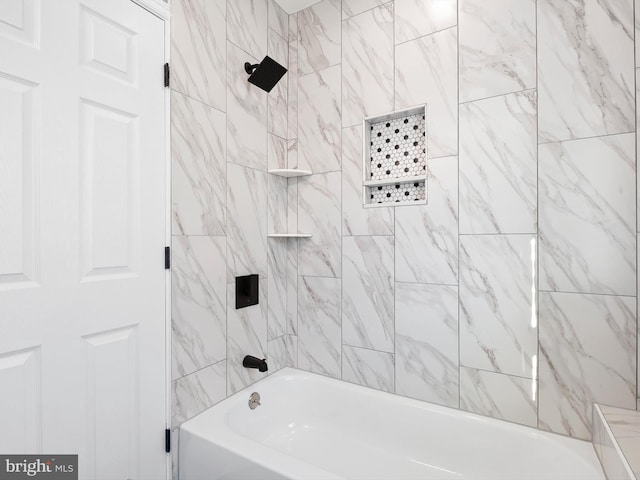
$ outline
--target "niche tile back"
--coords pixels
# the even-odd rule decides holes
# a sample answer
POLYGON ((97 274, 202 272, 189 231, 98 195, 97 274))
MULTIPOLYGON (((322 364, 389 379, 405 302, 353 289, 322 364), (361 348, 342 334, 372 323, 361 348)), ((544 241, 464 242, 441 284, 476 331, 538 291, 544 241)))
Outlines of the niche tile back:
POLYGON ((425 106, 420 106, 377 117, 365 118, 363 122, 364 143, 363 168, 363 203, 365 207, 370 206, 421 204, 426 203, 426 143, 425 106))

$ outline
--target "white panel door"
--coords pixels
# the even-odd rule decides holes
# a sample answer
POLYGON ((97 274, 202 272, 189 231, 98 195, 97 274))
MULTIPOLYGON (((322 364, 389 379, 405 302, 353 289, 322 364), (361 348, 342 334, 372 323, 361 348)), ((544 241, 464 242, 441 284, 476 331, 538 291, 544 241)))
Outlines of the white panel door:
POLYGON ((0 453, 78 453, 81 479, 165 478, 166 470, 163 433, 166 421, 165 332, 165 274, 163 257, 166 229, 164 63, 164 22, 128 0, 0 0, 0 453))

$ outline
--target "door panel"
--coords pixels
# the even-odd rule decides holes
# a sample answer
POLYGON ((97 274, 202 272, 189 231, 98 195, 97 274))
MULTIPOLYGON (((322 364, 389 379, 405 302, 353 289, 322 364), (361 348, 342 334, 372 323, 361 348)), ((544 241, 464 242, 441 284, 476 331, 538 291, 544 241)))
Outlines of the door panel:
POLYGON ((129 0, 67 0, 60 2, 29 0, 0 1, 0 333, 0 451, 26 453, 79 453, 81 478, 163 478, 166 474, 163 431, 166 423, 165 330, 165 272, 163 262, 166 226, 164 87, 163 83, 164 23, 129 0))

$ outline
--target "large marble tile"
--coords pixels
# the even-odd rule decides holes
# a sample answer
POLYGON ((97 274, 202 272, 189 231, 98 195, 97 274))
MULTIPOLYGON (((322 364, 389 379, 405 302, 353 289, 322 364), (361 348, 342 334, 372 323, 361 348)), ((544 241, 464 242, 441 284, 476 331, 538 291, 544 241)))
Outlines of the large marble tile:
POLYGON ((459 7, 460 88, 460 101, 464 102, 523 90, 536 87, 536 0, 460 0, 459 7))
POLYGON ((311 233, 313 238, 304 238, 299 240, 298 258, 298 271, 300 275, 306 275, 336 277, 341 276, 341 208, 341 176, 340 172, 317 174, 307 177, 302 177, 298 180, 299 204, 298 221, 299 231, 303 233, 311 233))
POLYGON ((394 352, 394 237, 355 236, 357 237, 344 237, 342 243, 342 276, 343 280, 342 301, 342 344, 389 352, 394 352))
POLYGON ((606 0, 594 2, 585 2, 581 0, 538 0, 537 12, 539 115, 539 133, 541 142, 546 142, 634 131, 633 75, 634 63, 634 52, 632 0, 606 0))
POLYGON ((287 168, 288 156, 288 148, 286 140, 271 133, 268 137, 267 162, 268 169, 282 169, 287 168))
POLYGON ((394 209, 384 207, 363 209, 363 194, 362 187, 363 175, 362 150, 363 146, 362 131, 362 125, 342 129, 342 235, 394 235, 394 209))
POLYGON ((636 295, 636 278, 635 147, 634 134, 622 135, 540 145, 539 152, 540 281, 540 289, 546 290, 587 293, 603 293, 625 295, 636 295))
POLYGON ((224 114, 202 103, 174 92, 171 98, 171 127, 172 185, 172 234, 177 235, 225 235, 226 211, 226 119, 224 114))
MULTIPOLYGON (((287 232, 298 232, 298 178, 289 178, 287 181, 287 232)), ((292 169, 296 167, 288 167, 292 169)))
POLYGON ((394 392, 394 354, 361 348, 357 348, 345 345, 342 350, 342 380, 380 390, 388 392, 394 392))
POLYGON ((342 0, 342 16, 343 20, 349 18, 386 3, 386 0, 342 0))
POLYGON ((341 342, 340 309, 341 280, 336 278, 304 277, 300 276, 298 282, 298 368, 330 376, 336 378, 341 378, 341 342))
MULTIPOLYGON (((287 100, 289 72, 283 77, 267 95, 267 123, 268 131, 281 137, 286 139, 288 132, 288 109, 287 100)), ((289 68, 288 61, 288 42, 270 28, 268 34, 268 55, 286 68, 289 68)))
POLYGON ((342 126, 361 125, 363 117, 389 112, 393 110, 394 79, 393 74, 394 55, 393 28, 393 3, 388 3, 342 22, 342 126))
POLYGON ((268 233, 284 233, 288 231, 288 221, 287 217, 288 211, 288 183, 287 178, 275 175, 267 174, 267 181, 268 204, 267 213, 267 227, 268 233))
POLYGON ((536 380, 461 367, 460 372, 460 408, 468 411, 533 427, 537 427, 536 392, 536 380))
POLYGON ((286 318, 286 333, 292 335, 297 335, 298 317, 298 295, 297 291, 298 287, 298 239, 291 239, 286 242, 287 248, 286 284, 287 291, 286 318))
POLYGON ((395 59, 395 79, 396 109, 422 104, 426 104, 427 144, 427 158, 457 155, 458 141, 458 94, 457 90, 458 72, 457 37, 456 28, 449 29, 396 46, 395 59))
POLYGON ((341 69, 339 65, 299 78, 298 83, 298 151, 300 168, 308 169, 316 173, 340 170, 341 136, 341 69))
POLYGON ((246 53, 230 42, 227 42, 228 48, 228 59, 227 78, 228 84, 227 127, 227 161, 233 163, 261 170, 266 170, 267 152, 267 93, 248 82, 243 66, 246 61, 253 63, 258 61, 254 58, 250 58, 246 53))
POLYGON ((268 353, 267 360, 269 368, 269 373, 274 373, 279 370, 286 367, 297 367, 297 337, 290 335, 284 335, 272 340, 268 341, 267 345, 268 353))
POLYGON ((297 42, 289 42, 289 71, 286 76, 287 88, 287 139, 298 139, 298 51, 297 42))
POLYGON ((287 311, 287 240, 275 238, 268 239, 268 276, 267 280, 268 292, 268 339, 270 340, 286 334, 287 311))
POLYGON ((243 359, 247 354, 260 358, 267 358, 268 327, 267 294, 267 282, 264 278, 259 283, 259 304, 239 309, 235 309, 235 283, 227 285, 227 323, 228 333, 227 346, 228 350, 227 361, 227 393, 230 395, 263 378, 267 374, 256 369, 248 369, 242 366, 243 359))
POLYGON ((253 274, 267 275, 267 185, 266 174, 252 169, 228 163, 228 185, 227 192, 228 226, 227 231, 228 249, 229 283, 235 276, 253 274))
POLYGON ((396 393, 421 400, 457 408, 459 404, 458 357, 458 288, 453 286, 396 283, 395 308, 395 325, 396 393))
POLYGON ((341 0, 324 0, 297 13, 298 38, 299 46, 299 74, 302 75, 321 70, 333 65, 340 63, 341 51, 341 0))
POLYGON ((636 411, 603 405, 594 404, 593 409, 593 444, 607 478, 616 479, 635 480, 640 473, 640 417, 636 411))
POLYGON ((534 235, 484 235, 484 236, 460 236, 460 361, 464 366, 535 379, 537 344, 536 280, 536 241, 534 235))
MULTIPOLYGON (((261 60, 266 55, 267 51, 268 6, 266 0, 228 0, 227 5, 227 38, 236 45, 252 56, 261 60)), ((242 64, 237 64, 240 68, 244 64, 244 60, 242 64)))
POLYGON ((586 439, 591 439, 592 403, 596 402, 626 408, 636 408, 636 298, 629 297, 540 292, 540 366, 539 425, 542 429, 586 439))
POLYGON ((534 89, 528 91, 501 96, 460 105, 460 230, 461 234, 518 233, 537 233, 537 144, 536 95, 534 89))
POLYGON ((180 378, 173 382, 172 401, 172 427, 177 427, 186 421, 204 411, 225 398, 226 394, 226 362, 224 360, 184 377, 180 378))
POLYGON ((428 205, 401 207, 396 209, 395 218, 396 252, 395 256, 396 281, 456 285, 458 281, 458 163, 456 157, 445 157, 429 160, 427 187, 428 205))
POLYGON ((222 111, 226 111, 226 7, 226 0, 176 0, 171 2, 171 88, 188 96, 199 100, 222 111))
MULTIPOLYGON (((288 38, 289 42, 297 41, 298 37, 298 16, 297 11, 296 13, 290 14, 288 20, 288 38)), ((297 77, 297 72, 296 75, 297 77)))
POLYGON ((457 19, 457 0, 395 0, 395 43, 403 43, 456 25, 457 19))
POLYGON ((268 27, 274 31, 284 39, 288 41, 289 29, 289 19, 288 15, 278 4, 275 0, 268 0, 268 27))
POLYGON ((176 379, 226 358, 226 237, 193 236, 189 237, 173 236, 172 244, 172 378, 176 379))

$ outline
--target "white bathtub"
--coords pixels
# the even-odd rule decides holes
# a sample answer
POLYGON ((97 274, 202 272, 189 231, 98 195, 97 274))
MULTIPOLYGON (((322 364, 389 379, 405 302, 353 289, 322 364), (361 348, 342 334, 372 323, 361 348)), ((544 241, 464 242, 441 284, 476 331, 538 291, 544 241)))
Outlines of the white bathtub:
POLYGON ((238 393, 183 424, 180 429, 179 458, 180 480, 249 479, 496 479, 605 479, 591 444, 521 426, 381 392, 289 368, 280 371, 238 393), (261 405, 252 411, 248 405, 249 395, 255 391, 261 395, 261 405))

